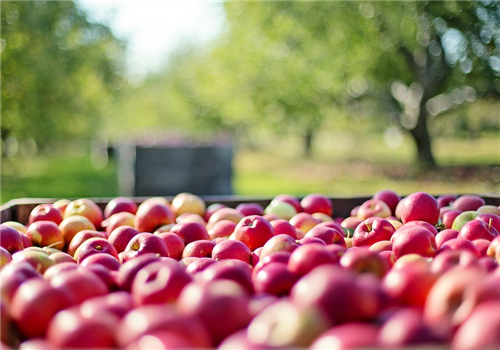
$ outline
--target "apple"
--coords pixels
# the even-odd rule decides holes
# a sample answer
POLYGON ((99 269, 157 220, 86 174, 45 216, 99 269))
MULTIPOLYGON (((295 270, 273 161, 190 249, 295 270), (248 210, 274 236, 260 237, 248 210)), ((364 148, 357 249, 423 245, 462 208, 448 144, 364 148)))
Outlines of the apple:
POLYGON ((60 200, 56 200, 53 204, 53 206, 59 210, 61 214, 61 215, 65 216, 64 215, 65 210, 71 201, 68 199, 58 199, 60 200))
POLYGON ((184 213, 177 216, 175 221, 176 223, 191 222, 196 222, 201 224, 205 227, 207 223, 201 215, 193 213, 184 213))
POLYGON ((191 349, 195 348, 193 341, 189 340, 185 337, 171 331, 160 330, 150 333, 144 335, 137 340, 128 345, 126 349, 129 350, 149 350, 153 349, 158 350, 176 350, 191 349))
POLYGON ((448 194, 444 194, 446 195, 441 195, 437 198, 438 204, 439 207, 441 208, 445 207, 450 206, 453 201, 457 199, 457 197, 456 195, 448 194))
POLYGON ((28 338, 45 337, 50 320, 60 311, 72 305, 73 301, 66 291, 54 287, 46 280, 42 278, 30 278, 20 285, 14 294, 10 308, 11 315, 16 325, 24 337, 28 338))
POLYGON ((181 238, 176 234, 172 232, 164 232, 160 233, 154 233, 159 237, 166 243, 169 253, 170 258, 177 260, 181 260, 185 245, 181 238))
POLYGON ((216 260, 237 259, 242 261, 246 263, 250 263, 251 253, 252 253, 249 247, 244 243, 240 241, 236 240, 225 240, 218 243, 213 247, 212 254, 212 259, 216 260))
POLYGON ((210 237, 205 226, 197 222, 184 222, 176 224, 171 228, 170 232, 177 234, 181 239, 185 245, 187 245, 192 242, 199 240, 210 240, 210 237))
POLYGON ((392 213, 394 214, 397 206, 401 199, 401 198, 397 193, 393 191, 388 189, 378 191, 373 195, 373 199, 376 199, 381 200, 386 203, 392 213))
POLYGON ((391 216, 391 210, 387 204, 383 201, 379 199, 372 199, 362 203, 357 211, 356 216, 361 220, 365 220, 371 217, 380 217, 385 218, 391 216))
POLYGON ((18 251, 22 251, 24 248, 23 244, 22 239, 19 232, 15 229, 9 226, 4 225, 0 223, 0 246, 7 250, 8 252, 12 254, 18 251))
POLYGON ((264 209, 260 204, 256 203, 241 203, 237 205, 235 209, 245 216, 256 215, 260 215, 260 216, 264 215, 264 209))
POLYGON ((29 279, 32 278, 42 278, 42 274, 36 270, 32 265, 27 262, 14 262, 10 263, 0 270, 0 298, 8 303, 10 303, 14 294, 19 286, 29 279))
POLYGON ((69 246, 70 242, 77 233, 83 230, 91 230, 96 231, 96 226, 87 218, 83 216, 77 215, 73 215, 67 218, 66 218, 59 224, 59 228, 63 235, 65 243, 65 250, 69 246))
POLYGON ((219 209, 226 208, 228 208, 228 206, 221 203, 213 203, 206 208, 204 216, 203 216, 206 222, 208 222, 212 214, 219 209))
POLYGON ((480 207, 476 210, 476 211, 481 214, 486 214, 484 213, 493 214, 499 216, 500 216, 500 209, 498 206, 490 205, 484 205, 480 207))
POLYGON ((163 259, 156 262, 150 263, 138 271, 133 281, 131 290, 134 300, 137 305, 175 303, 184 287, 192 281, 192 277, 173 259, 163 259))
POLYGON ((58 225, 62 222, 63 218, 60 211, 52 204, 39 204, 31 211, 29 216, 28 223, 30 225, 36 221, 51 221, 58 225))
POLYGON ((338 265, 338 257, 329 251, 324 246, 316 244, 307 244, 297 247, 291 254, 288 263, 289 270, 294 273, 302 276, 321 265, 327 264, 328 265, 338 265))
POLYGON ((210 282, 216 280, 231 280, 237 283, 246 290, 249 295, 253 295, 254 291, 252 280, 252 265, 237 259, 220 260, 217 264, 212 264, 203 270, 197 277, 200 282, 210 282))
POLYGON ((341 256, 339 263, 344 268, 359 273, 368 273, 372 274, 378 278, 382 278, 388 271, 390 267, 386 260, 378 253, 370 250, 366 247, 361 247, 357 248, 349 249, 341 256))
POLYGON ((383 240, 376 242, 369 246, 368 249, 371 251, 377 252, 379 253, 385 251, 391 251, 392 253, 392 242, 389 240, 383 240))
POLYGON ((302 211, 302 206, 301 208, 300 200, 296 197, 292 195, 288 194, 280 194, 276 196, 275 196, 272 201, 281 202, 285 202, 293 206, 296 211, 296 213, 298 213, 302 211))
POLYGON ((169 253, 168 248, 165 242, 158 236, 151 233, 146 232, 142 232, 132 237, 124 251, 124 262, 135 258, 138 256, 148 253, 153 253, 157 254, 162 257, 169 257, 169 253))
POLYGON ((447 229, 451 229, 455 220, 462 212, 462 211, 456 209, 452 209, 445 212, 441 215, 441 219, 443 226, 447 229))
POLYGON ((135 215, 137 211, 137 205, 133 199, 126 197, 115 197, 108 202, 105 207, 104 212, 104 218, 107 219, 113 215, 118 213, 127 212, 133 215, 135 215))
POLYGON ((500 231, 500 216, 496 215, 497 214, 486 213, 482 213, 478 215, 477 214, 476 220, 480 220, 484 222, 489 226, 491 226, 495 228, 499 233, 500 231))
POLYGON ((1 247, 0 248, 0 269, 1 269, 6 265, 12 261, 12 256, 5 248, 1 247))
POLYGON ((486 256, 493 258, 497 263, 500 263, 500 235, 492 240, 487 250, 486 256))
MULTIPOLYGON (((98 264, 103 266, 111 271, 116 271, 120 268, 121 264, 118 258, 110 254, 94 254, 85 258, 80 264, 80 266, 85 267, 94 264, 98 264)), ((50 257, 52 258, 52 254, 50 257)))
POLYGON ((256 215, 252 215, 242 218, 235 228, 233 235, 235 240, 238 240, 244 243, 253 251, 258 248, 263 246, 274 234, 273 226, 265 219, 261 216, 256 215))
POLYGON ((442 244, 449 240, 457 238, 459 233, 458 231, 451 229, 446 229, 441 231, 435 236, 436 246, 438 250, 441 248, 442 244))
POLYGON ((215 243, 211 241, 207 240, 197 240, 199 241, 194 241, 186 245, 182 255, 182 259, 189 257, 195 257, 199 258, 206 257, 211 257, 212 253, 215 243))
POLYGON ((463 211, 475 211, 480 207, 486 204, 484 199, 476 195, 461 195, 455 200, 451 203, 451 206, 455 209, 457 209, 463 211))
POLYGON ((481 256, 478 250, 474 244, 470 240, 462 238, 455 238, 447 241, 443 243, 440 249, 440 251, 449 250, 447 249, 456 250, 464 250, 468 251, 473 254, 478 258, 481 257, 481 256))
POLYGON ((482 257, 486 257, 488 248, 489 247, 491 242, 489 240, 483 239, 477 239, 473 241, 472 242, 478 251, 481 258, 482 257))
POLYGON ((341 223, 341 225, 344 230, 345 234, 346 232, 346 237, 352 237, 353 233, 356 228, 362 221, 357 217, 351 216, 344 219, 341 223))
POLYGON ((83 260, 90 256, 94 254, 109 254, 118 259, 118 254, 116 248, 109 242, 104 238, 96 237, 92 237, 81 243, 75 252, 74 257, 78 264, 81 264, 83 260))
POLYGON ((44 278, 50 281, 51 279, 65 271, 72 271, 80 268, 80 266, 74 262, 64 262, 57 264, 53 265, 46 270, 43 275, 44 278))
POLYGON ((273 215, 280 219, 289 220, 298 213, 294 206, 287 202, 283 201, 279 201, 273 200, 264 210, 266 216, 273 215))
POLYGON ((196 195, 187 192, 183 192, 178 194, 173 198, 172 202, 171 207, 175 214, 178 216, 185 213, 193 213, 202 216, 204 215, 206 209, 206 205, 204 200, 200 197, 196 195))
POLYGON ((229 220, 237 224, 244 216, 240 212, 235 209, 226 207, 224 207, 217 210, 212 214, 207 222, 206 229, 209 230, 218 222, 222 220, 229 220))
POLYGON ((354 322, 336 326, 329 329, 318 336, 309 347, 310 350, 332 349, 336 348, 347 349, 355 349, 359 348, 374 349, 378 347, 378 340, 379 326, 372 324, 354 322))
POLYGON ((424 192, 415 192, 406 197, 402 203, 400 210, 401 217, 403 224, 407 223, 407 222, 419 220, 428 222, 432 225, 436 225, 438 222, 440 213, 438 205, 436 198, 429 194, 424 192))
POLYGON ((234 222, 230 220, 221 220, 217 222, 216 222, 208 232, 210 239, 213 239, 223 237, 228 237, 233 233, 237 223, 234 222))
POLYGON ((296 228, 299 229, 304 232, 308 232, 311 229, 322 222, 320 221, 322 220, 316 219, 309 213, 304 212, 300 212, 295 215, 291 218, 289 219, 289 223, 296 228))
POLYGON ((173 223, 175 220, 175 215, 167 201, 157 198, 148 198, 138 206, 135 218, 135 228, 140 232, 145 232, 152 233, 159 227, 173 223))
POLYGON ((353 239, 352 243, 354 247, 365 246, 370 246, 379 241, 389 241, 395 231, 395 230, 391 223, 387 220, 383 218, 377 217, 372 217, 365 220, 356 227, 354 231, 352 239, 353 239))
POLYGON ((499 236, 499 232, 492 226, 480 220, 474 219, 464 224, 464 226, 459 230, 458 238, 468 239, 466 240, 485 239, 491 241, 496 237, 499 236))
POLYGON ((267 265, 267 264, 276 262, 281 263, 288 264, 289 258, 291 254, 290 252, 286 251, 278 251, 280 252, 275 252, 262 258, 256 265, 254 265, 252 272, 252 278, 254 278, 261 268, 267 265))
POLYGON ((36 221, 29 225, 26 234, 31 241, 36 245, 41 247, 45 247, 47 246, 55 248, 59 250, 63 250, 65 243, 63 235, 57 224, 52 221, 44 220, 40 221, 36 221))
POLYGON ((188 274, 192 275, 196 275, 198 273, 202 271, 212 264, 219 263, 217 260, 210 258, 200 258, 194 260, 186 266, 185 270, 188 274))
POLYGON ((94 297, 85 301, 80 304, 80 311, 89 317, 98 317, 99 313, 103 311, 113 314, 120 319, 122 318, 136 306, 131 293, 123 291, 115 291, 102 296, 94 297))
POLYGON ((156 234, 167 232, 170 232, 171 228, 176 225, 174 224, 176 223, 170 223, 172 224, 163 225, 157 228, 153 233, 156 234))
POLYGON ((105 295, 109 292, 107 285, 94 273, 92 271, 82 268, 63 271, 59 274, 51 278, 50 281, 51 285, 55 288, 63 291, 70 297, 74 304, 79 304, 85 300, 98 296, 105 295))
POLYGON ((480 214, 475 211, 464 211, 457 216, 453 222, 453 223, 451 228, 455 230, 460 231, 463 226, 468 222, 476 218, 476 217, 480 214))
POLYGON ((76 260, 70 255, 64 252, 60 251, 58 252, 57 252, 49 254, 49 258, 55 262, 57 264, 64 263, 62 262, 67 262, 71 263, 76 264, 76 260))
POLYGON ((157 254, 153 253, 146 253, 123 263, 120 267, 116 276, 116 282, 119 288, 124 291, 130 292, 133 281, 138 271, 139 271, 146 265, 159 260, 160 258, 157 254))
POLYGON ((135 226, 135 215, 128 212, 120 212, 115 214, 114 214, 102 222, 102 226, 105 230, 108 235, 117 228, 123 226, 135 226))
POLYGON ((291 252, 295 250, 299 245, 296 240, 292 237, 286 234, 277 234, 268 240, 263 246, 259 256, 260 260, 274 253, 283 251, 292 253, 291 252))
POLYGON ((334 218, 326 214, 318 212, 319 213, 315 213, 311 214, 312 217, 318 220, 320 220, 321 223, 326 222, 335 222, 334 218))
POLYGON ((310 238, 314 237, 319 238, 324 241, 327 245, 332 244, 336 244, 346 248, 346 244, 343 233, 339 232, 339 230, 335 228, 324 226, 316 226, 307 231, 303 239, 310 238))
POLYGON ((431 264, 431 270, 439 275, 443 274, 447 271, 456 266, 467 267, 473 267, 478 265, 478 256, 470 251, 464 250, 444 249, 442 252, 441 250, 432 261, 431 264))
POLYGON ((96 237, 105 239, 107 238, 105 234, 104 233, 100 231, 90 230, 84 229, 86 230, 79 231, 72 239, 67 249, 68 254, 72 255, 73 257, 75 253, 79 246, 85 241, 91 238, 95 238, 96 237))
POLYGON ((63 218, 65 219, 71 216, 76 215, 83 216, 89 219, 96 228, 100 228, 103 220, 103 213, 100 207, 96 203, 89 199, 81 198, 70 202, 66 208, 64 212, 63 218))
MULTIPOLYGON (((318 237, 304 237, 298 240, 299 245, 316 244, 318 244, 325 247, 327 245, 325 241, 318 237)), ((347 246, 347 239, 345 239, 346 243, 347 246)))
POLYGON ((54 260, 50 259, 48 254, 40 248, 40 251, 26 249, 22 251, 15 252, 12 256, 12 263, 17 262, 26 262, 30 264, 34 267, 36 271, 40 272, 42 275, 46 269, 55 264, 54 260))
POLYGON ((424 257, 435 257, 437 250, 434 234, 423 226, 415 225, 407 227, 404 226, 397 230, 395 232, 391 238, 395 258, 398 259, 404 255, 414 253, 418 254, 424 257))
POLYGON ((333 217, 333 205, 331 199, 322 194, 313 193, 307 195, 301 200, 300 205, 304 212, 311 214, 319 212, 326 214, 333 217))
MULTIPOLYGON (((117 253, 123 252, 126 248, 131 239, 140 232, 133 227, 128 225, 123 225, 125 226, 120 226, 115 229, 109 233, 108 240, 116 249, 117 253)), ((114 214, 117 215, 119 214, 114 214)))

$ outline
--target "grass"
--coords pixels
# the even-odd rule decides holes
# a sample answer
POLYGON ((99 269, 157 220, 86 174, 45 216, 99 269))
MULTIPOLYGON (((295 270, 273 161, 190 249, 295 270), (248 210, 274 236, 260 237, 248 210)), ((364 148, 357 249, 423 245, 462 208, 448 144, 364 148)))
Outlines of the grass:
MULTIPOLYGON (((304 159, 301 155, 300 144, 296 139, 279 142, 268 142, 262 150, 238 150, 235 155, 233 187, 236 195, 269 196, 284 193, 300 195, 315 192, 336 196, 370 195, 383 188, 390 188, 402 194, 418 191, 425 191, 436 194, 443 193, 500 193, 500 142, 497 134, 476 140, 438 139, 435 143, 435 157, 442 167, 437 170, 418 172, 412 166, 413 152, 412 143, 405 139, 398 149, 388 149, 380 136, 366 137, 338 133, 320 136, 316 142, 317 151, 312 159, 304 159)), ((1 173, 1 204, 15 198, 58 198, 113 197, 119 195, 115 163, 111 161, 103 167, 96 168, 88 155, 61 154, 40 155, 35 158, 3 157, 1 173)))

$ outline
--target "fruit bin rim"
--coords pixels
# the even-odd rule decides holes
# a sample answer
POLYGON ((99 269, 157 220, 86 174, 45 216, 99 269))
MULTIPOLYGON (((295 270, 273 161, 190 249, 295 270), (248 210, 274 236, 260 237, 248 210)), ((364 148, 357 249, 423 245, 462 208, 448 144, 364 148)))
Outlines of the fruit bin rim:
MULTIPOLYGON (((16 221, 27 225, 30 213, 38 204, 52 203, 62 198, 20 198, 8 201, 0 207, 1 222, 12 221, 16 221)), ((235 195, 213 196, 200 196, 205 202, 207 207, 212 204, 219 203, 226 205, 234 209, 238 204, 247 203, 256 203, 265 207, 272 201, 273 197, 255 196, 239 196, 235 195)), ((332 201, 334 216, 345 217, 350 216, 350 211, 355 207, 372 198, 372 196, 364 196, 342 197, 338 196, 332 197, 328 196, 332 201)), ((491 205, 500 206, 500 194, 473 194, 483 198, 487 205, 491 205)), ((90 197, 89 199, 95 202, 103 210, 109 201, 115 197, 95 198, 90 197)), ((165 198, 171 202, 175 196, 149 196, 147 197, 129 197, 138 205, 148 198, 155 197, 160 197, 165 198)), ((471 193, 466 193, 462 194, 453 194, 457 196, 471 193)), ((69 200, 74 200, 79 198, 66 198, 69 200)), ((297 196, 298 200, 304 197, 297 196)), ((434 195, 437 199, 440 195, 434 195)), ((406 195, 401 196, 403 199, 406 195)))

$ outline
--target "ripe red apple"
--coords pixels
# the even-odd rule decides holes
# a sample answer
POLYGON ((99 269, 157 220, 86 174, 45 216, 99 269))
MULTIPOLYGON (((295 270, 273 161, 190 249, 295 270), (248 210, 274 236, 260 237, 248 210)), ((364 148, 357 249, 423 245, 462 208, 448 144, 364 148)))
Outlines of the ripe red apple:
POLYGON ((205 227, 207 223, 201 215, 193 213, 184 213, 177 216, 175 221, 176 223, 191 222, 196 222, 201 224, 205 227))
POLYGON ((391 223, 387 220, 383 218, 377 217, 372 217, 367 219, 358 225, 354 231, 353 235, 353 239, 352 243, 354 247, 363 246, 370 246, 379 241, 389 241, 395 231, 395 230, 391 223))
POLYGON ((458 238, 468 239, 466 240, 485 239, 491 241, 496 237, 499 236, 499 232, 492 226, 480 220, 475 219, 466 223, 459 231, 458 238))
POLYGON ((12 318, 25 338, 45 337, 49 323, 55 314, 73 304, 71 297, 65 291, 55 288, 46 280, 42 278, 31 278, 20 285, 14 294, 10 308, 12 318))
POLYGON ((172 331, 167 331, 162 330, 149 333, 144 335, 137 340, 133 342, 127 346, 127 350, 148 350, 152 349, 159 350, 176 350, 191 349, 195 348, 194 342, 191 340, 172 331))
POLYGON ((446 229, 441 231, 435 236, 436 246, 438 250, 441 248, 442 244, 451 239, 454 239, 458 237, 459 232, 455 230, 451 229, 446 229))
POLYGON ((212 239, 224 237, 228 237, 233 233, 237 223, 234 222, 230 220, 220 220, 214 224, 210 230, 208 230, 208 234, 210 237, 210 239, 212 239))
POLYGON ((103 213, 99 206, 94 202, 90 199, 82 198, 70 202, 66 208, 64 212, 64 219, 69 217, 75 215, 83 216, 89 219, 96 228, 100 228, 103 220, 103 213))
POLYGON ((451 204, 455 199, 456 201, 457 196, 455 195, 445 194, 447 195, 442 195, 437 198, 438 204, 439 207, 442 208, 447 206, 451 206, 451 204))
POLYGON ((159 260, 160 258, 157 254, 153 253, 145 253, 147 254, 140 255, 130 260, 123 263, 119 269, 116 278, 116 282, 118 286, 121 290, 129 292, 131 289, 132 284, 137 272, 141 270, 146 265, 159 260))
POLYGON ((36 271, 40 272, 42 275, 46 269, 55 264, 54 260, 50 259, 48 253, 41 248, 38 248, 41 250, 34 250, 30 249, 36 247, 31 247, 21 251, 19 251, 13 254, 12 255, 13 262, 26 262, 30 264, 34 267, 36 271))
POLYGON ((392 214, 394 214, 397 206, 401 198, 397 193, 393 191, 388 189, 378 191, 373 195, 373 199, 377 199, 381 200, 387 204, 387 205, 390 209, 392 214))
POLYGON ((62 222, 63 218, 60 211, 52 204, 39 204, 30 212, 28 224, 30 225, 36 221, 51 221, 58 225, 62 222))
POLYGON ((102 222, 102 226, 105 230, 107 234, 108 235, 117 228, 123 226, 134 226, 135 224, 135 215, 128 212, 118 212, 120 213, 113 214, 113 215, 102 222))
POLYGON ((403 224, 407 223, 407 222, 419 220, 428 222, 432 225, 436 225, 438 222, 440 213, 438 205, 436 198, 429 194, 424 192, 415 192, 406 197, 402 203, 400 210, 401 217, 403 224))
POLYGON ((319 212, 326 214, 333 217, 333 205, 331 199, 322 194, 313 193, 307 195, 301 200, 300 204, 304 212, 311 214, 319 212))
POLYGON ((19 232, 15 229, 9 226, 4 225, 0 223, 0 245, 10 253, 12 254, 18 251, 22 251, 24 248, 23 244, 22 239, 19 232))
POLYGON ((260 216, 256 215, 253 215, 242 218, 235 228, 233 235, 235 239, 240 241, 244 243, 253 251, 258 248, 263 246, 274 234, 273 228, 267 220, 260 216))
POLYGON ((133 281, 131 291, 136 305, 175 303, 184 287, 192 281, 192 277, 173 259, 164 259, 151 263, 139 270, 133 281))
POLYGON ((218 261, 211 258, 200 258, 194 260, 186 266, 185 270, 188 274, 193 275, 194 275, 202 271, 212 264, 218 263, 218 261))
POLYGON ((41 278, 42 274, 36 270, 32 265, 27 262, 12 262, 7 265, 1 269, 0 274, 0 298, 8 303, 10 303, 14 294, 19 286, 29 279, 36 277, 41 278))
POLYGON ((361 220, 365 220, 371 217, 380 217, 385 218, 391 216, 391 210, 385 202, 380 199, 372 199, 366 201, 362 203, 357 211, 356 216, 361 220))
POLYGON ((56 276, 66 271, 71 270, 69 271, 75 270, 80 268, 80 266, 74 262, 65 262, 57 264, 56 264, 50 267, 44 272, 43 277, 49 281, 56 276))
POLYGON ((249 295, 253 295, 254 291, 252 280, 252 266, 249 264, 240 260, 234 259, 220 260, 217 264, 212 264, 206 268, 197 276, 199 281, 203 281, 208 282, 216 280, 231 280, 237 283, 246 290, 249 295))
POLYGON ((390 267, 387 261, 376 252, 370 250, 366 247, 348 249, 341 257, 339 263, 344 268, 359 273, 369 273, 381 279, 388 271, 390 267))
POLYGON ((115 197, 108 202, 105 207, 104 212, 104 218, 107 219, 111 217, 112 215, 123 212, 127 212, 133 215, 135 215, 137 211, 137 205, 133 199, 126 197, 115 197))
POLYGON ((474 244, 470 240, 462 238, 455 238, 447 241, 443 243, 439 251, 444 251, 449 249, 454 250, 464 250, 469 252, 473 254, 478 258, 481 257, 481 256, 478 250, 474 244))
POLYGON ((149 198, 139 205, 136 213, 135 220, 135 227, 138 231, 151 233, 155 231, 158 227, 169 224, 174 223, 175 219, 175 215, 171 208, 167 204, 167 203, 157 199, 153 198, 149 198))
POLYGON ((79 246, 85 241, 91 238, 95 238, 96 237, 106 239, 106 234, 105 236, 104 232, 92 230, 82 230, 75 235, 69 244, 67 251, 71 256, 75 256, 74 255, 79 246))
POLYGON ((288 194, 279 194, 273 198, 273 201, 280 202, 285 202, 291 205, 295 208, 296 212, 298 213, 302 211, 302 206, 301 208, 300 200, 296 197, 292 195, 288 194))
POLYGON ((384 240, 376 242, 367 248, 369 249, 369 250, 380 253, 380 252, 387 251, 391 251, 392 253, 392 242, 389 240, 384 240))
POLYGON ((127 246, 131 239, 140 232, 131 226, 126 225, 118 227, 111 232, 108 237, 108 241, 116 248, 117 253, 120 253, 125 250, 127 246))
POLYGON ((353 233, 356 228, 362 221, 358 217, 350 216, 342 221, 341 223, 342 229, 343 227, 345 234, 346 232, 346 237, 352 237, 353 233))
POLYGON ((165 242, 158 236, 151 233, 146 232, 142 232, 132 237, 123 253, 124 262, 135 258, 140 255, 150 253, 154 253, 160 256, 165 257, 169 257, 169 253, 168 248, 165 242))
POLYGON ((130 293, 123 291, 115 291, 102 296, 92 298, 85 301, 79 306, 82 313, 90 317, 98 317, 103 310, 106 312, 112 313, 120 319, 133 309, 136 306, 130 293))
POLYGON ((160 233, 154 233, 159 237, 166 243, 169 252, 170 258, 177 260, 181 260, 185 245, 181 238, 176 234, 172 232, 164 232, 160 233))
POLYGON ((476 220, 480 220, 484 222, 489 226, 494 227, 500 234, 500 216, 495 214, 489 213, 482 213, 478 215, 477 214, 476 220))
POLYGON ((212 214, 207 222, 206 229, 209 230, 218 222, 222 220, 229 220, 237 224, 244 216, 238 211, 232 208, 224 207, 217 210, 212 214))
POLYGON ((275 219, 281 219, 288 220, 298 213, 293 205, 289 203, 284 201, 280 201, 272 200, 269 204, 264 210, 266 219, 272 217, 275 219))
POLYGON ((491 242, 487 240, 483 239, 477 239, 473 241, 472 242, 478 251, 480 255, 480 257, 486 257, 488 248, 491 242))
POLYGON ((270 221, 270 222, 273 227, 273 228, 275 235, 284 234, 286 234, 295 239, 297 239, 296 228, 292 225, 291 225, 289 221, 282 219, 276 219, 278 220, 274 220, 270 221))
POLYGON ((256 215, 260 215, 260 216, 264 215, 264 209, 260 204, 256 203, 241 203, 237 205, 235 209, 245 216, 256 215))
POLYGON ((247 245, 240 241, 236 240, 225 240, 220 242, 215 245, 212 251, 212 259, 218 260, 237 259, 242 261, 246 263, 250 263, 251 253, 252 253, 250 249, 247 245))
POLYGON ((94 237, 88 239, 82 243, 80 245, 75 252, 74 257, 78 264, 81 264, 82 261, 88 257, 94 254, 109 254, 118 259, 118 254, 116 248, 109 242, 104 238, 94 237))
POLYGON ((1 224, 2 225, 3 225, 11 227, 15 229, 20 233, 26 233, 27 227, 19 222, 15 221, 6 221, 1 224))
POLYGON ((57 224, 52 221, 43 220, 41 221, 36 221, 29 225, 26 233, 28 237, 36 246, 45 247, 47 246, 55 248, 59 250, 63 250, 65 243, 63 235, 57 224))
POLYGON ((322 220, 316 219, 309 213, 304 212, 300 212, 295 215, 291 218, 290 217, 289 223, 296 228, 299 229, 304 232, 308 232, 311 229, 322 222, 320 221, 322 220))
POLYGON ((460 231, 463 226, 468 222, 476 218, 479 214, 478 212, 474 211, 466 211, 461 213, 457 216, 453 222, 452 227, 452 229, 459 231, 460 231))
POLYGON ((400 229, 396 230, 391 239, 395 258, 398 259, 403 255, 415 253, 425 257, 434 257, 437 251, 436 243, 434 234, 424 227, 416 225, 414 225, 407 227, 401 227, 400 229))
POLYGON ((324 246, 316 244, 306 244, 300 246, 293 251, 288 262, 288 267, 291 272, 302 276, 321 265, 327 264, 328 265, 338 265, 338 257, 329 251, 324 246))
POLYGON ((187 245, 192 242, 199 240, 210 240, 210 237, 205 226, 197 222, 184 222, 176 224, 171 228, 170 232, 177 234, 181 239, 185 243, 183 244, 187 245))
POLYGON ((484 199, 476 195, 461 195, 455 200, 451 203, 451 206, 455 209, 457 209, 463 211, 475 211, 480 207, 486 204, 484 199))
POLYGON ((74 304, 79 304, 85 300, 98 296, 105 295, 110 291, 107 286, 96 274, 89 270, 81 268, 76 269, 63 271, 59 274, 51 278, 50 283, 55 288, 63 291, 70 297, 74 304))
POLYGON ((56 200, 53 204, 60 212, 63 216, 64 218, 64 213, 66 208, 69 204, 71 201, 67 199, 58 199, 60 200, 56 200))
POLYGON ((331 349, 338 347, 344 349, 349 349, 364 348, 368 349, 372 348, 375 349, 378 345, 378 340, 379 326, 373 324, 361 323, 355 323, 351 323, 340 325, 333 327, 324 332, 315 339, 309 348, 310 350, 331 349))
POLYGON ((440 252, 436 256, 431 263, 431 270, 439 275, 443 275, 447 271, 456 266, 465 267, 463 268, 472 267, 477 267, 479 264, 477 255, 468 251, 464 250, 456 250, 448 249, 440 252))
POLYGON ((453 223, 457 217, 458 216, 462 213, 462 211, 454 209, 452 209, 447 211, 442 214, 442 223, 446 229, 450 229, 453 227, 453 223))
POLYGON ((295 250, 299 245, 296 240, 292 237, 286 234, 277 234, 268 240, 262 248, 259 257, 261 260, 265 257, 274 253, 282 251, 291 252, 295 250))
POLYGON ((94 254, 85 258, 80 264, 80 266, 85 267, 90 265, 97 264, 104 266, 106 268, 111 271, 116 271, 120 268, 121 264, 118 258, 110 254, 94 254))
POLYGON ((227 208, 227 205, 225 205, 221 203, 214 203, 210 205, 209 205, 206 209, 204 216, 203 216, 206 222, 208 222, 212 214, 219 209, 223 208, 227 208))
POLYGON ((205 257, 211 257, 212 253, 215 243, 211 241, 207 240, 198 240, 190 243, 186 245, 181 258, 194 257, 200 258, 205 257))
POLYGON ((178 194, 173 198, 172 202, 171 207, 176 216, 186 213, 193 213, 202 216, 204 215, 206 209, 206 205, 204 200, 200 197, 196 195, 187 192, 183 192, 178 194))
POLYGON ((59 226, 64 238, 66 250, 74 236, 79 232, 83 230, 91 230, 96 231, 96 226, 87 218, 83 216, 77 215, 73 215, 64 219, 59 226))

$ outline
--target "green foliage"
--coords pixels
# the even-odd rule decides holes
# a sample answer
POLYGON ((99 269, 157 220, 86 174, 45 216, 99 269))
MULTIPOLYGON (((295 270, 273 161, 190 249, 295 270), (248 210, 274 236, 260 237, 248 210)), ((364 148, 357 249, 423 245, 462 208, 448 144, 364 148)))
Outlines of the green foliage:
POLYGON ((1 135, 4 140, 10 136, 23 140, 32 139, 39 145, 44 146, 55 140, 65 140, 84 137, 88 138, 99 130, 101 119, 113 110, 115 89, 124 83, 119 73, 123 43, 116 39, 106 26, 88 21, 84 13, 71 1, 1 1, 2 50, 2 63, 1 68, 2 90, 1 94, 2 116, 1 135))

